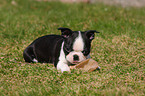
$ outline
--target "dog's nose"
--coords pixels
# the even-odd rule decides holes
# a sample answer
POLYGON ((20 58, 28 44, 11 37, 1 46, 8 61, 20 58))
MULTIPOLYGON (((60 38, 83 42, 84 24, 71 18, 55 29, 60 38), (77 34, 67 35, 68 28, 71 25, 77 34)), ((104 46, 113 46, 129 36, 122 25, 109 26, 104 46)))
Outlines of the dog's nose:
POLYGON ((73 58, 74 61, 79 61, 79 56, 78 55, 74 55, 73 58))

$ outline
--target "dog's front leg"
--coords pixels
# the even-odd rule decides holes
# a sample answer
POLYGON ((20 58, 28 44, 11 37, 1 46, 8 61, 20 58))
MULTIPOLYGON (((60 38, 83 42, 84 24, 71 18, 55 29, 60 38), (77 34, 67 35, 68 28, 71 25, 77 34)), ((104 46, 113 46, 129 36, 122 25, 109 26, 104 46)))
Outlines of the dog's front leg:
POLYGON ((56 68, 58 69, 56 70, 60 70, 63 74, 64 71, 70 72, 70 67, 69 69, 68 63, 65 57, 64 51, 63 50, 64 42, 63 42, 61 47, 60 54, 57 64, 56 68))
POLYGON ((61 61, 59 61, 57 65, 57 70, 59 70, 63 73, 65 71, 70 72, 70 68, 69 68, 68 64, 61 61))

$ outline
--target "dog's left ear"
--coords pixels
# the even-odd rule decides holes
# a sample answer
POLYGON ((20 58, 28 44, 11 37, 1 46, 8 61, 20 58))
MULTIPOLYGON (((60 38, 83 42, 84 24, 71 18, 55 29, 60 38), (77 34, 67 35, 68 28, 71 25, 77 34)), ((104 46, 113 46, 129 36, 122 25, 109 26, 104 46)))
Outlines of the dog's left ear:
POLYGON ((60 28, 57 29, 60 30, 61 30, 61 34, 64 38, 68 38, 72 33, 72 30, 68 28, 64 28, 60 27, 60 28))
POLYGON ((95 36, 94 32, 95 33, 101 33, 95 30, 87 30, 89 31, 85 31, 85 33, 88 39, 93 40, 95 36))

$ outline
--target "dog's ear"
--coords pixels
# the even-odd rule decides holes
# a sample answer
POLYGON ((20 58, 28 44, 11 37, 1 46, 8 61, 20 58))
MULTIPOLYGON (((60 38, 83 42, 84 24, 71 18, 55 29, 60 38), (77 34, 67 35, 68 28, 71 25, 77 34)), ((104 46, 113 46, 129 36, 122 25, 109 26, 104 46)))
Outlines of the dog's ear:
POLYGON ((95 30, 87 30, 89 31, 85 31, 85 33, 88 39, 93 40, 95 36, 94 32, 95 33, 101 33, 95 30))
POLYGON ((72 33, 72 30, 68 28, 64 28, 60 27, 60 28, 57 29, 60 30, 61 30, 61 34, 64 38, 68 38, 72 33))

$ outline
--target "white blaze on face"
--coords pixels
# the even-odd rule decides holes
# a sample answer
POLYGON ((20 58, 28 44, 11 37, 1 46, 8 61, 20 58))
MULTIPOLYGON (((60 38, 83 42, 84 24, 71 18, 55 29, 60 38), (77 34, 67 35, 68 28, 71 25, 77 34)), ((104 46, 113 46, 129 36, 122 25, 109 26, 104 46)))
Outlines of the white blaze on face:
POLYGON ((74 43, 73 46, 73 50, 76 51, 83 51, 84 47, 84 44, 82 36, 80 31, 78 32, 79 34, 77 38, 76 38, 74 43))
POLYGON ((77 55, 79 58, 78 62, 80 62, 86 59, 87 58, 83 55, 82 51, 84 50, 84 44, 82 36, 80 30, 78 33, 78 37, 76 37, 76 38, 73 45, 73 50, 75 51, 70 52, 66 57, 66 58, 70 63, 74 64, 74 60, 73 59, 74 55, 77 55))

